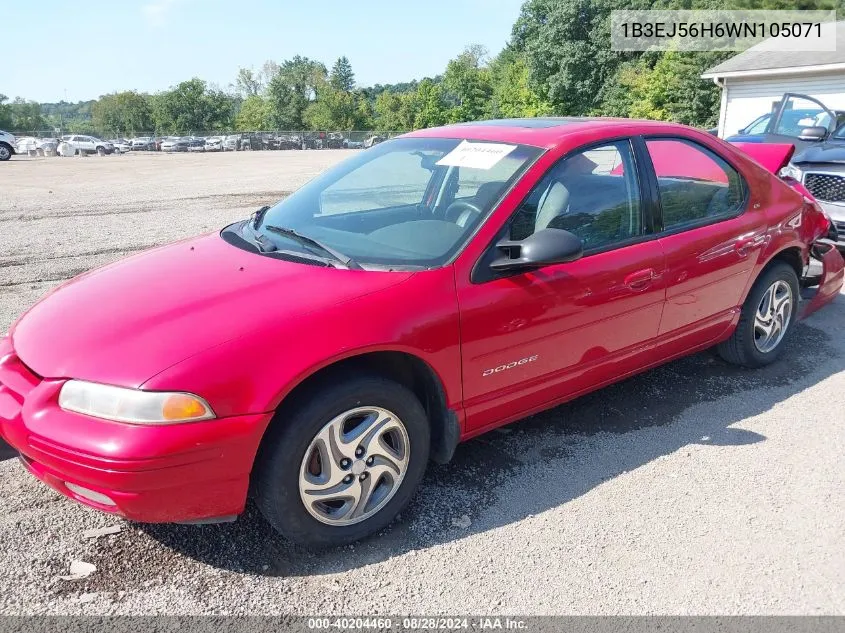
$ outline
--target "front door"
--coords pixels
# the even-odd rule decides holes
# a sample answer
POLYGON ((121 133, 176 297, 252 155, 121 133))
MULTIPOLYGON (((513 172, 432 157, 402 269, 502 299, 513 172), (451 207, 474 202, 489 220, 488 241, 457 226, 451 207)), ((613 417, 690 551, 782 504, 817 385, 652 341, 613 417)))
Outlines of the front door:
POLYGON ((774 114, 774 118, 770 123, 769 132, 766 136, 766 143, 788 143, 796 146, 796 152, 818 143, 821 139, 816 141, 799 139, 803 129, 817 127, 825 128, 828 136, 837 125, 836 115, 819 101, 806 95, 787 93, 783 97, 774 114))
POLYGON ((558 163, 534 187, 500 233, 500 239, 521 240, 541 229, 556 228, 568 230, 581 238, 586 253, 580 260, 498 277, 487 264, 501 252, 493 246, 475 267, 473 280, 457 286, 461 320, 464 396, 468 432, 472 433, 531 413, 615 379, 638 368, 657 334, 665 296, 663 251, 656 240, 649 241, 645 225, 640 180, 630 141, 624 140, 573 152, 558 163))

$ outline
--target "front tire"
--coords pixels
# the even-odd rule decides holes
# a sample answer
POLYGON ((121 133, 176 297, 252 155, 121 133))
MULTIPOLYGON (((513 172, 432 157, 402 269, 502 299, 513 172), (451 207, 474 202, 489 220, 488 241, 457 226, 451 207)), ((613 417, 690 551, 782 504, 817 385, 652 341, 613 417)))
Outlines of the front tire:
POLYGON ((718 346, 718 352, 723 359, 733 364, 754 368, 765 366, 777 360, 783 352, 785 342, 794 328, 798 313, 799 289, 798 276, 790 265, 779 262, 764 271, 754 284, 742 308, 740 319, 736 329, 730 338, 718 346))
POLYGON ((428 459, 430 439, 428 420, 422 405, 412 392, 394 381, 376 376, 363 376, 343 381, 328 383, 279 411, 259 451, 254 479, 256 503, 274 528, 294 543, 311 548, 335 547, 359 540, 387 526, 410 501, 422 478, 428 459))

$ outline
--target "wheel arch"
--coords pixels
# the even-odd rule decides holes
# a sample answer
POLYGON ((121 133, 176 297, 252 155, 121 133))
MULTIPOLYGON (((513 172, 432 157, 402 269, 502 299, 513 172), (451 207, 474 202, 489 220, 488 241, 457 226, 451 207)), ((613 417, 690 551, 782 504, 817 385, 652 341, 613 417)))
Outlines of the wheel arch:
POLYGON ((430 425, 431 437, 430 458, 437 463, 446 463, 451 459, 460 437, 461 431, 457 414, 448 407, 445 387, 441 378, 430 364, 418 356, 405 351, 381 350, 362 352, 336 360, 315 370, 301 379, 295 386, 284 394, 275 409, 276 414, 265 432, 264 438, 275 424, 279 424, 284 415, 279 415, 288 407, 292 407, 312 396, 322 385, 334 380, 340 380, 351 374, 368 373, 396 381, 410 390, 418 397, 426 412, 430 425))
MULTIPOLYGON (((739 305, 741 307, 748 297, 754 285, 761 276, 774 265, 778 263, 786 263, 795 271, 800 283, 804 270, 805 250, 801 244, 793 241, 793 242, 783 245, 772 253, 765 252, 760 256, 760 260, 754 269, 754 271, 748 278, 739 305)), ((729 329, 733 330, 733 326, 729 329)))
POLYGON ((798 246, 793 245, 783 248, 772 255, 761 268, 755 279, 760 277, 763 273, 777 263, 782 262, 786 263, 791 266, 800 280, 803 274, 804 266, 804 255, 802 249, 798 246))

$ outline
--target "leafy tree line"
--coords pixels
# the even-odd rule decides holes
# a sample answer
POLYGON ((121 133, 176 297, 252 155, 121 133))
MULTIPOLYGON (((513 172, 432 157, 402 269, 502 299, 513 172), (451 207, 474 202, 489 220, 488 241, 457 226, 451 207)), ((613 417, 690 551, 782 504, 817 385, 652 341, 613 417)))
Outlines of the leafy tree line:
POLYGON ((715 126, 719 107, 719 87, 699 77, 705 70, 731 56, 732 52, 692 53, 670 52, 622 53, 610 49, 610 17, 612 9, 845 9, 845 0, 525 0, 508 44, 495 58, 479 45, 467 46, 438 76, 389 85, 358 87, 350 61, 343 55, 329 68, 322 62, 298 55, 280 62, 268 61, 258 70, 241 68, 231 86, 223 90, 196 77, 153 95, 130 91, 105 95, 93 102, 40 104, 0 96, 0 127, 26 131, 59 127, 67 131, 95 131, 108 135, 155 131, 162 134, 238 130, 365 130, 398 131, 493 117, 530 117, 542 115, 599 115, 670 120, 702 127, 715 126))

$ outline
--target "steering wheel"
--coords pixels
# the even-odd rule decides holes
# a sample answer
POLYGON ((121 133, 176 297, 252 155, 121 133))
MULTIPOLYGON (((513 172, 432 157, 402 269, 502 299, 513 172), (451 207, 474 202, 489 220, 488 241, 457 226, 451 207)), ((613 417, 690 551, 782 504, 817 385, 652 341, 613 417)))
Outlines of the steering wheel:
POLYGON ((482 214, 481 209, 473 203, 461 200, 452 202, 447 208, 444 214, 445 220, 452 222, 461 227, 465 227, 482 214))

